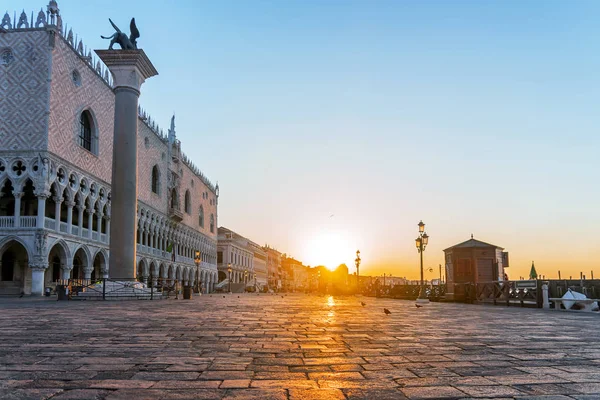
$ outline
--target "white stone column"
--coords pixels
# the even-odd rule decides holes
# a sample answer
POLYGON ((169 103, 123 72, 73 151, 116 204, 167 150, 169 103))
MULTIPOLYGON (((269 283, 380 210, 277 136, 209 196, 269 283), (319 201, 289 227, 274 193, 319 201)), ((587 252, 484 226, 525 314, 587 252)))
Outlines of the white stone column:
POLYGON ((64 266, 63 267, 61 270, 61 277, 63 280, 67 280, 70 279, 71 272, 73 268, 72 261, 71 261, 64 266))
POLYGON ((63 200, 63 198, 59 196, 55 196, 54 198, 55 204, 55 230, 60 233, 61 213, 61 204, 63 200))
POLYGON ((20 227, 20 214, 21 202, 21 198, 24 194, 23 192, 19 192, 13 191, 13 194, 15 198, 14 209, 14 227, 20 227))
MULTIPOLYGON (((110 238, 110 226, 111 228, 110 220, 111 220, 109 216, 106 216, 106 233, 109 238, 110 238)), ((135 237, 134 239, 134 244, 135 242, 135 237)))
POLYGON ((548 284, 544 283, 542 286, 543 302, 543 309, 548 309, 550 308, 549 295, 549 288, 548 284))
POLYGON ((46 200, 48 196, 46 193, 41 193, 37 195, 38 203, 37 216, 36 223, 37 229, 44 229, 45 210, 46 206, 46 200))
POLYGON ((78 213, 78 236, 81 237, 83 236, 83 230, 82 232, 83 226, 83 216, 84 208, 85 206, 83 201, 80 201, 80 204, 77 205, 78 213))
POLYGON ((44 278, 45 272, 47 265, 34 265, 29 266, 31 270, 32 277, 31 286, 31 294, 34 295, 40 295, 40 296, 44 294, 44 278))
POLYGON ((102 232, 102 228, 101 226, 103 217, 103 213, 101 212, 100 211, 97 215, 97 224, 98 240, 100 240, 100 236, 102 232))
POLYGON ((112 185, 112 216, 115 220, 111 227, 110 254, 110 276, 116 278, 136 278, 136 271, 137 173, 137 138, 138 102, 141 86, 146 79, 158 74, 155 68, 142 50, 96 50, 97 54, 110 70, 113 77, 113 81, 115 97, 115 108, 113 146, 112 185))
POLYGON ((72 224, 73 208, 75 204, 75 203, 69 200, 67 202, 67 232, 68 234, 72 234, 72 224))
POLYGON ((94 209, 90 204, 90 208, 88 210, 87 208, 88 214, 88 239, 92 239, 93 225, 93 221, 94 209))

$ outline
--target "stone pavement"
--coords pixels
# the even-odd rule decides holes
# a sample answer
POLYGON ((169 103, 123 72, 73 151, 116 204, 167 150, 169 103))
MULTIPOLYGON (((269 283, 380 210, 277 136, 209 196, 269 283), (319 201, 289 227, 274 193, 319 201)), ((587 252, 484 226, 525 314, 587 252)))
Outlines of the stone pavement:
POLYGON ((434 304, 418 310, 410 301, 370 298, 293 295, 213 295, 190 300, 107 302, 59 302, 42 299, 0 299, 0 399, 274 399, 461 399, 465 398, 538 399, 600 399, 600 315, 459 304, 434 304), (384 306, 393 311, 390 316, 383 315, 384 306), (368 304, 361 308, 361 299, 368 304))

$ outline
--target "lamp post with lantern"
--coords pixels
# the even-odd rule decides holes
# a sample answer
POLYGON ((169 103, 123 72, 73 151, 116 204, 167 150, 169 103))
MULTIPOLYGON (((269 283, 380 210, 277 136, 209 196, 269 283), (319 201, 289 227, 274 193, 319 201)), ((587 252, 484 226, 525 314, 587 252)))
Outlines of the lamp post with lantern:
POLYGON ((228 263, 228 267, 227 271, 228 269, 229 279, 229 292, 231 295, 231 278, 232 272, 231 263, 228 263))
POLYGON ((357 250, 356 253, 355 265, 356 265, 357 284, 357 291, 360 292, 359 277, 359 269, 361 261, 360 254, 360 250, 357 250))
POLYGON ((421 220, 418 225, 419 229, 419 235, 415 241, 417 249, 420 254, 420 267, 421 279, 420 286, 421 284, 419 295, 416 301, 418 303, 429 303, 424 284, 423 256, 423 254, 428 243, 428 239, 429 237, 425 231, 425 225, 421 220))
POLYGON ((201 260, 201 254, 199 250, 195 251, 194 261, 196 265, 196 274, 195 285, 195 292, 201 294, 200 286, 201 284, 199 281, 199 271, 201 260))

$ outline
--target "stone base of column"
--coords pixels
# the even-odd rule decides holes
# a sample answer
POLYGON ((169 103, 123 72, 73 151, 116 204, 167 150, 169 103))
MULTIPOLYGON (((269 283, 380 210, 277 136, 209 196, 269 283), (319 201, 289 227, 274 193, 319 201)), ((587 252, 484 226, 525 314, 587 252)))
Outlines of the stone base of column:
POLYGON ((45 269, 36 268, 31 270, 32 275, 32 279, 31 294, 35 296, 42 296, 44 293, 44 281, 45 269))

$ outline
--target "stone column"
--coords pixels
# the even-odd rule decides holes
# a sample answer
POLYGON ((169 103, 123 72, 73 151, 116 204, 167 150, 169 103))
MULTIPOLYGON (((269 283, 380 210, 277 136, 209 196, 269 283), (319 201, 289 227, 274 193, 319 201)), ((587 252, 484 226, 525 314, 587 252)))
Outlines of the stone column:
POLYGON ((66 280, 70 279, 71 272, 73 268, 72 260, 68 260, 66 266, 65 264, 61 270, 62 278, 64 280, 66 280))
POLYGON ((59 196, 55 196, 57 197, 54 197, 55 205, 55 230, 60 233, 61 213, 61 204, 63 200, 63 198, 59 196))
MULTIPOLYGON (((106 233, 109 238, 110 238, 110 228, 111 226, 110 221, 110 217, 108 216, 106 216, 106 233)), ((134 240, 135 242, 135 237, 134 240)))
POLYGON ((100 236, 102 232, 102 228, 101 226, 103 217, 103 213, 101 212, 100 211, 97 215, 97 219, 98 235, 98 239, 100 242, 100 236))
POLYGON ((67 232, 68 234, 72 234, 72 224, 73 208, 75 204, 75 203, 69 200, 67 202, 67 232))
POLYGON ((548 284, 544 283, 542 286, 543 302, 543 307, 544 309, 548 309, 550 308, 549 295, 549 288, 548 284))
POLYGON ((20 214, 21 202, 21 198, 24 194, 23 192, 19 192, 13 191, 13 194, 15 198, 14 209, 14 227, 20 227, 20 214))
POLYGON ((80 200, 81 201, 77 204, 78 214, 78 236, 81 237, 83 236, 83 230, 82 232, 83 226, 83 218, 84 208, 85 206, 84 201, 80 200))
POLYGON ((137 174, 137 141, 138 101, 141 86, 146 79, 158 74, 155 68, 142 50, 95 50, 97 54, 110 70, 113 78, 115 101, 112 177, 111 218, 115 217, 115 223, 111 224, 110 239, 110 263, 109 272, 112 278, 136 278, 136 272, 137 174))
POLYGON ((38 201, 38 211, 36 223, 37 229, 44 229, 45 212, 46 200, 48 196, 46 193, 41 193, 37 195, 38 201))
POLYGON ((92 207, 91 204, 89 209, 87 209, 88 213, 88 239, 92 239, 93 225, 93 220, 94 210, 93 205, 92 207))
POLYGON ((44 295, 44 279, 45 271, 48 265, 38 264, 33 264, 29 266, 31 270, 32 277, 31 286, 31 295, 44 295))

